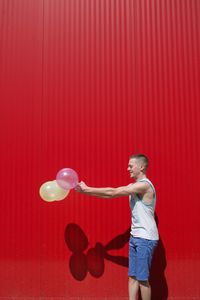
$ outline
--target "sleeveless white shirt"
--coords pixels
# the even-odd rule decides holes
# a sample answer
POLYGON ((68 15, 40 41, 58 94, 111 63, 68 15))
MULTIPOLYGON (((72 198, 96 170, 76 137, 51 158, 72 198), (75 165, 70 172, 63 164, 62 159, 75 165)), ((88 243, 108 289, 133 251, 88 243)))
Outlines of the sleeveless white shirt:
POLYGON ((156 202, 156 192, 154 187, 150 180, 146 178, 140 180, 137 182, 148 182, 151 187, 153 191, 153 199, 152 204, 145 204, 145 202, 136 194, 129 196, 129 199, 131 211, 131 222, 132 220, 131 229, 131 235, 135 237, 146 238, 144 239, 154 240, 158 240, 159 236, 157 226, 155 220, 154 214, 156 202))

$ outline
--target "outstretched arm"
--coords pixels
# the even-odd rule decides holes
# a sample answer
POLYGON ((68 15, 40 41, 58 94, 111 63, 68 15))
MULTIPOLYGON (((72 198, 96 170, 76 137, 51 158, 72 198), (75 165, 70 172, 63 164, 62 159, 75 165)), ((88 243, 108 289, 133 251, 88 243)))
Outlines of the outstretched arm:
POLYGON ((125 196, 128 196, 135 193, 139 193, 141 194, 145 193, 148 188, 148 184, 145 182, 136 182, 136 183, 125 186, 123 186, 115 188, 110 187, 100 188, 91 187, 87 186, 84 182, 81 182, 77 185, 76 190, 81 193, 86 194, 93 196, 104 198, 113 198, 125 196))

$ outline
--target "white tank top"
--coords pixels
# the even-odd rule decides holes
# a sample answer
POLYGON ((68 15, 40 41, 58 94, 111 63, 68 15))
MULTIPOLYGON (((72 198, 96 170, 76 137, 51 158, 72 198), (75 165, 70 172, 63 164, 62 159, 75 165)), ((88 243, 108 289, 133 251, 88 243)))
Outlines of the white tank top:
POLYGON ((135 237, 139 237, 151 240, 158 240, 159 236, 157 226, 155 220, 154 214, 156 202, 156 192, 154 187, 150 180, 146 178, 140 180, 137 182, 144 182, 144 181, 149 183, 153 191, 153 199, 152 204, 145 204, 145 202, 136 194, 129 196, 129 199, 131 211, 131 222, 132 220, 131 229, 131 235, 135 237))

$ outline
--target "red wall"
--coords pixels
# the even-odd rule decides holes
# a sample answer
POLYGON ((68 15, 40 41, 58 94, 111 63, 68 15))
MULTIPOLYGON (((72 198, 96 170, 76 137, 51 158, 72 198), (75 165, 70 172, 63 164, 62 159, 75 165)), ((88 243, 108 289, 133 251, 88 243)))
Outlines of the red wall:
POLYGON ((80 178, 90 185, 101 186, 116 186, 130 183, 127 167, 129 154, 141 152, 150 157, 149 177, 155 184, 158 196, 157 211, 161 241, 154 258, 152 277, 153 298, 157 300, 170 299, 200 299, 199 275, 200 271, 199 212, 199 202, 200 186, 198 177, 200 165, 199 155, 200 147, 199 57, 200 43, 200 2, 196 0, 85 0, 0 0, 0 62, 1 130, 1 202, 0 234, 1 238, 0 259, 0 299, 27 298, 80 299, 127 299, 127 267, 119 264, 126 265, 128 252, 126 232, 130 225, 129 201, 125 198, 109 200, 88 197, 72 191, 66 199, 59 202, 47 203, 40 199, 38 191, 42 183, 55 179, 56 174, 62 167, 71 167, 77 171, 80 178), (97 253, 100 268, 105 261, 105 268, 99 274, 94 264, 92 274, 86 274, 86 259, 91 266, 94 258, 91 253, 97 242, 105 246, 119 249, 106 251, 117 259, 97 253), (73 247, 78 247, 78 255, 71 257, 68 239, 73 247), (74 278, 73 271, 80 279, 74 278), (107 244, 115 237, 115 242, 107 244), (72 267, 68 265, 73 258, 72 267), (70 229, 70 237, 66 228, 70 229), (77 236, 79 243, 75 244, 77 236))

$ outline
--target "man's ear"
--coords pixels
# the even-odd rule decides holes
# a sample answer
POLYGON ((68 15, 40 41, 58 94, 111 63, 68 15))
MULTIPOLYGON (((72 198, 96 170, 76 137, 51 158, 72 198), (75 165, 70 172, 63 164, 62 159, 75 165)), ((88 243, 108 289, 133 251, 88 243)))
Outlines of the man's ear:
POLYGON ((144 171, 145 168, 143 164, 140 165, 140 170, 143 171, 144 171))

